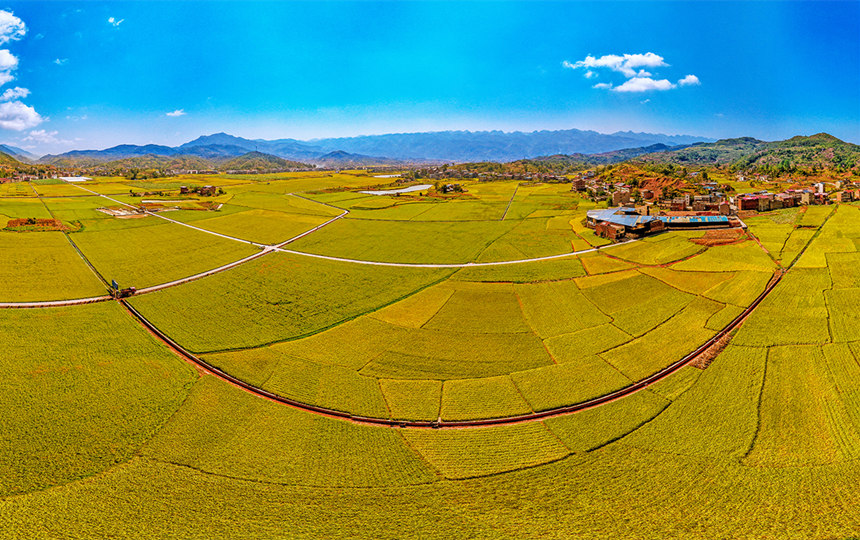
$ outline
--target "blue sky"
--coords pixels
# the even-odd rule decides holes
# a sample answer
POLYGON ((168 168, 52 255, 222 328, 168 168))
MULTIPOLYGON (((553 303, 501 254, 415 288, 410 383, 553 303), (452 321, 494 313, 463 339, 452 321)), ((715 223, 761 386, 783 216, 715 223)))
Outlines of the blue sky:
POLYGON ((366 2, 94 2, 26 1, 0 5, 0 92, 0 140, 42 153, 78 148, 101 148, 123 143, 179 144, 203 134, 222 131, 251 138, 301 138, 455 129, 531 130, 576 128, 610 132, 628 130, 721 137, 750 136, 771 140, 824 131, 860 144, 860 2, 536 2, 366 2))

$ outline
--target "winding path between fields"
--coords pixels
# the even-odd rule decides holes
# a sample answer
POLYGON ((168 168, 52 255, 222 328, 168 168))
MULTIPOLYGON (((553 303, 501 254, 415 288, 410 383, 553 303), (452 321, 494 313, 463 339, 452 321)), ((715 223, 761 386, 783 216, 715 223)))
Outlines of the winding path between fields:
MULTIPOLYGON (((271 245, 259 243, 216 232, 166 217, 157 213, 145 211, 146 214, 201 232, 259 248, 261 251, 249 256, 203 272, 168 282, 138 289, 135 296, 154 292, 193 281, 231 269, 273 252, 280 252, 294 255, 346 263, 387 267, 449 269, 511 265, 551 260, 577 256, 637 241, 636 239, 583 250, 541 257, 515 260, 490 262, 448 263, 403 263, 371 261, 323 255, 288 249, 284 247, 348 215, 350 211, 325 203, 313 200, 291 192, 290 195, 333 208, 342 211, 339 215, 283 242, 271 245)), ((0 309, 59 307, 73 306, 111 300, 112 296, 102 295, 93 297, 65 300, 22 302, 0 302, 0 309)), ((72 185, 93 195, 102 197, 114 203, 131 208, 137 207, 78 185, 72 185)), ((72 244, 87 264, 91 265, 72 241, 72 244)))
POLYGON ((189 352, 166 335, 125 300, 119 300, 130 314, 177 354, 205 372, 256 396, 304 411, 329 417, 343 419, 359 424, 401 428, 428 429, 471 428, 516 424, 571 414, 594 408, 638 392, 662 380, 695 361, 732 332, 759 306, 781 281, 785 274, 792 269, 836 210, 833 211, 787 267, 779 267, 764 289, 754 301, 722 329, 695 350, 648 377, 616 391, 579 403, 526 414, 484 419, 453 421, 411 421, 353 415, 346 412, 310 404, 275 394, 250 384, 221 370, 189 352))
MULTIPOLYGON (((762 302, 800 258, 832 215, 832 212, 787 268, 778 270, 762 292, 744 311, 708 340, 693 351, 650 376, 619 390, 579 403, 526 414, 486 419, 454 421, 416 421, 358 416, 334 409, 313 405, 275 394, 250 384, 221 370, 189 352, 160 330, 125 300, 118 300, 128 312, 155 336, 167 345, 171 350, 207 373, 256 396, 312 413, 346 420, 360 424, 405 428, 431 429, 462 428, 516 424, 570 414, 593 408, 635 393, 665 378, 694 361, 741 324, 762 302)), ((150 213, 168 221, 221 237, 260 247, 261 252, 215 269, 197 275, 144 289, 139 292, 150 292, 196 279, 234 267, 274 251, 279 251, 331 260, 381 266, 399 266, 433 268, 460 268, 525 263, 559 258, 597 251, 602 248, 597 248, 553 256, 530 259, 489 263, 470 263, 447 265, 432 265, 362 261, 317 255, 285 249, 281 247, 347 215, 348 211, 344 210, 342 214, 316 227, 278 245, 264 245, 206 230, 150 213)), ((112 299, 108 296, 52 302, 0 303, 0 307, 49 307, 63 305, 77 305, 112 299)), ((75 186, 124 206, 132 206, 79 186, 75 186)))
POLYGON ((420 421, 361 416, 334 409, 310 404, 276 394, 250 384, 221 370, 189 352, 166 335, 125 300, 119 300, 129 313, 174 352, 205 372, 251 394, 304 411, 329 417, 343 419, 360 424, 404 428, 433 429, 456 428, 469 428, 516 424, 570 414, 593 408, 638 392, 662 380, 687 365, 693 362, 743 322, 768 295, 782 279, 784 271, 775 274, 761 294, 737 317, 711 338, 687 355, 648 377, 616 391, 572 405, 563 406, 526 414, 484 419, 452 421, 420 421))

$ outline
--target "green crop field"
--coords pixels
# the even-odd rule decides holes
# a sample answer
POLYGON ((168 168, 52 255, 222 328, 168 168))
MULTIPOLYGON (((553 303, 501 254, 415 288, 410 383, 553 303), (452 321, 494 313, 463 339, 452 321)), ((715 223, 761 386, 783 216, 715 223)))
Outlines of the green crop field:
POLYGON ((72 239, 99 272, 108 280, 114 279, 124 286, 141 287, 155 285, 190 276, 240 259, 259 251, 254 247, 224 239, 172 223, 168 223, 147 216, 151 226, 101 231, 71 233, 72 239))
POLYGON ((63 233, 59 232, 0 232, 0 250, 3 254, 3 260, 0 266, 0 302, 42 301, 81 298, 106 294, 105 286, 78 255, 63 233))
MULTIPOLYGON (((139 288, 189 276, 256 254, 260 249, 209 232, 269 243, 281 242, 349 210, 348 214, 286 247, 301 252, 379 262, 439 264, 520 260, 607 246, 599 251, 513 264, 443 268, 364 264, 275 251, 201 279, 131 297, 129 303, 163 333, 210 365, 253 387, 241 388, 193 366, 169 349, 118 302, 0 310, 0 361, 6 374, 0 434, 0 536, 11 538, 734 538, 852 538, 860 528, 853 504, 860 499, 860 218, 856 205, 786 209, 747 218, 752 238, 713 248, 690 241, 702 233, 670 232, 617 246, 597 238, 581 221, 594 204, 562 184, 462 181, 467 193, 450 196, 371 196, 356 191, 392 182, 363 172, 314 172, 152 179, 97 178, 86 187, 130 202, 129 190, 175 190, 177 185, 220 185, 219 210, 189 210, 202 196, 163 216, 202 228, 197 230, 151 216, 122 220, 95 210, 111 203, 66 184, 39 183, 24 197, 8 186, 0 195, 1 219, 55 217, 72 229, 67 235, 103 276, 139 288), (559 410, 624 390, 684 357, 733 321, 780 274, 781 281, 735 330, 706 355, 647 386, 575 412, 559 410), (299 402, 298 408, 254 394, 255 388, 299 402), (444 423, 489 420, 503 424, 452 428, 444 423), (508 417, 549 411, 550 417, 509 423, 508 417), (404 426, 403 421, 441 422, 441 428, 404 426), (307 406, 351 416, 337 419, 307 406)), ((75 299, 105 294, 105 287, 62 232, 19 232, 0 230, 0 303, 75 299)))
POLYGON ((408 269, 348 264, 280 253, 274 253, 206 279, 192 282, 133 299, 132 303, 169 335, 185 347, 198 352, 257 346, 266 343, 290 339, 314 333, 405 297, 448 276, 452 271, 444 269, 408 269), (178 318, 174 315, 180 310, 189 316, 178 318))

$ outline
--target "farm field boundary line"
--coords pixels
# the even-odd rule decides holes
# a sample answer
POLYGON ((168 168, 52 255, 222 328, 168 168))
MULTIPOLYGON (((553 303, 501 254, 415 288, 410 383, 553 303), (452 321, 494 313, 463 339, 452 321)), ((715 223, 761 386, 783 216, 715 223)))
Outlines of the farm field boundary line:
POLYGON ((189 352, 166 335, 125 300, 118 300, 133 317, 177 354, 216 377, 254 395, 298 409, 329 417, 342 419, 361 424, 389 427, 426 429, 461 428, 472 428, 499 425, 509 425, 545 419, 574 413, 593 408, 638 392, 665 378, 694 361, 712 346, 742 323, 780 282, 786 272, 778 271, 755 300, 740 314, 715 335, 687 355, 648 377, 616 391, 576 404, 563 406, 532 413, 488 419, 449 421, 418 421, 371 417, 352 415, 346 412, 305 403, 297 400, 278 395, 250 384, 221 370, 189 352))
POLYGON ((108 295, 68 300, 48 301, 20 302, 0 302, 0 309, 20 309, 73 306, 89 304, 111 300, 113 298, 108 295))
POLYGON ((244 258, 213 269, 190 276, 169 282, 140 289, 135 294, 135 296, 154 292, 200 279, 234 268, 273 252, 286 245, 314 232, 319 229, 344 216, 344 213, 283 242, 272 246, 263 246, 261 251, 244 258))
MULTIPOLYGON (((346 215, 342 214, 274 246, 264 245, 258 245, 262 250, 245 258, 190 276, 140 289, 136 292, 135 296, 154 292, 193 281, 231 269, 275 251, 279 248, 297 240, 317 230, 346 215)), ((74 306, 110 300, 114 297, 109 295, 68 300, 23 302, 0 302, 0 309, 57 307, 74 306)), ((107 286, 107 282, 83 254, 66 232, 66 237, 78 254, 102 282, 107 286)), ((204 232, 210 232, 205 230, 192 227, 204 232)))
POLYGON ((520 186, 520 184, 518 183, 508 203, 502 216, 499 221, 504 221, 510 208, 511 207, 520 186))
MULTIPOLYGON (((84 254, 73 240, 69 234, 65 229, 62 233, 78 255, 94 274, 105 286, 109 285, 105 277, 101 274, 84 254)), ((58 221, 55 214, 45 202, 42 196, 38 194, 35 186, 31 185, 31 187, 41 203, 50 215, 55 221, 58 221)))
MULTIPOLYGON (((308 231, 277 245, 267 245, 211 231, 162 216, 146 210, 146 214, 205 233, 255 246, 265 250, 279 251, 296 255, 347 263, 379 266, 423 268, 462 268, 529 263, 580 255, 632 242, 638 241, 637 238, 614 244, 549 256, 517 260, 477 263, 473 262, 467 263, 438 264, 426 263, 397 263, 373 261, 328 256, 293 250, 282 249, 282 246, 288 244, 348 215, 350 211, 325 203, 318 203, 343 211, 340 215, 308 231)), ((121 205, 134 208, 134 206, 90 190, 81 186, 74 186, 121 205)), ((291 193, 293 195, 313 202, 317 202, 302 196, 291 193)))

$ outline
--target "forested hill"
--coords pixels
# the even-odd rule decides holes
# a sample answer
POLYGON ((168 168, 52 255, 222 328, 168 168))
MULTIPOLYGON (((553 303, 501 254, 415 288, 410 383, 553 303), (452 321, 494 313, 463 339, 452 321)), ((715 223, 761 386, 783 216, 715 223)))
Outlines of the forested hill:
POLYGON ((860 163, 860 146, 845 142, 825 132, 810 136, 798 136, 782 141, 767 142, 748 137, 722 140, 712 143, 700 143, 684 148, 647 154, 637 157, 636 161, 647 163, 668 163, 684 166, 720 166, 731 170, 770 173, 792 172, 802 170, 813 172, 821 170, 832 170, 838 172, 844 172, 856 168, 860 163))
POLYGON ((265 170, 302 169, 314 168, 312 165, 284 159, 279 157, 255 151, 227 160, 220 164, 220 168, 227 170, 256 170, 260 171, 265 170))

